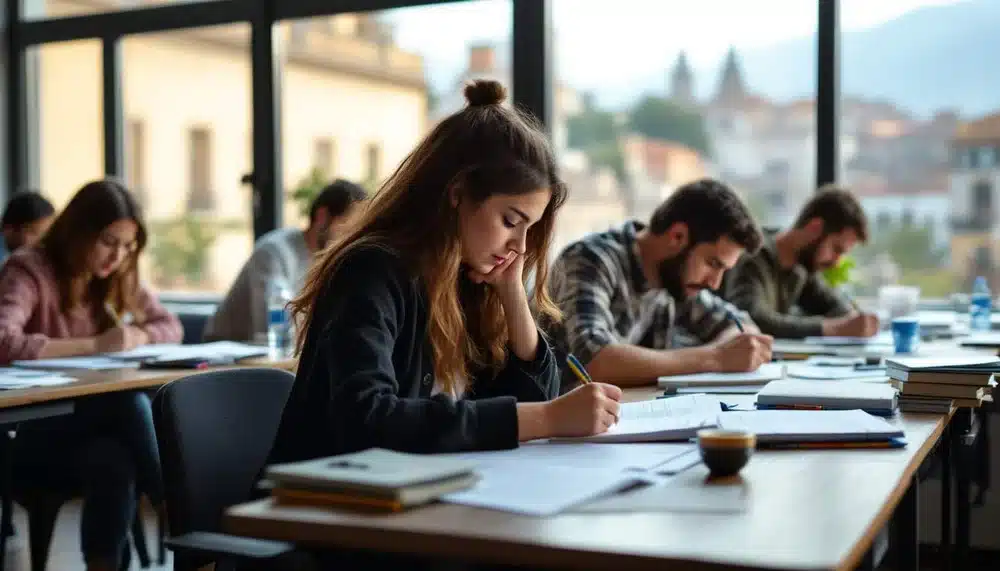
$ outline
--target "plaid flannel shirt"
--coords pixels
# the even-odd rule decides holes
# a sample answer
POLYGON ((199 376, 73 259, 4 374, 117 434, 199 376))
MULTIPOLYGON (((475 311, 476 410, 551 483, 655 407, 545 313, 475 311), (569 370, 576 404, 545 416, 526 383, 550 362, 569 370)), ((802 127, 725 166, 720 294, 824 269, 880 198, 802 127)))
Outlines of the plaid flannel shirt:
POLYGON ((636 233, 645 227, 637 221, 629 221, 619 228, 589 235, 567 247, 559 256, 552 266, 550 289, 553 299, 563 312, 563 321, 559 324, 549 324, 546 328, 557 350, 561 353, 570 352, 586 365, 601 349, 610 344, 631 344, 653 349, 667 349, 676 346, 677 334, 687 334, 703 343, 710 342, 731 325, 727 320, 727 312, 731 312, 743 322, 751 322, 747 315, 706 289, 678 304, 664 289, 651 288, 645 277, 635 249, 636 233))

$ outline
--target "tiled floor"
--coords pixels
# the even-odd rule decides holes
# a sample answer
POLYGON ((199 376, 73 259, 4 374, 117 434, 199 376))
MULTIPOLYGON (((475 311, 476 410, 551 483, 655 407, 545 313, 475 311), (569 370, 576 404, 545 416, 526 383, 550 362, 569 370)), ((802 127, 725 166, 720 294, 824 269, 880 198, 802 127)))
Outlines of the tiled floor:
MULTIPOLYGON (((85 569, 79 547, 79 530, 80 502, 71 502, 61 510, 49 556, 48 569, 54 571, 77 571, 85 569)), ((8 550, 3 569, 7 571, 30 571, 30 560, 27 536, 27 523, 23 512, 18 508, 15 514, 15 524, 18 532, 16 536, 9 539, 8 550)), ((147 571, 168 571, 172 569, 168 552, 167 566, 156 566, 155 520, 150 516, 147 520, 147 541, 155 562, 147 571)), ((133 551, 131 569, 138 570, 140 567, 133 551)))

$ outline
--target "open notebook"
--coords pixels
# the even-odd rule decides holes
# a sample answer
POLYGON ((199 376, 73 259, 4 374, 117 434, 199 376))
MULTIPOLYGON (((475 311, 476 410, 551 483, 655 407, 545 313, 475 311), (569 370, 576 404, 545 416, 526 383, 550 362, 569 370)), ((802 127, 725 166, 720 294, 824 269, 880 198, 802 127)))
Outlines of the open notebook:
POLYGON ((592 442, 657 442, 677 440, 687 440, 694 437, 699 429, 716 427, 721 409, 719 398, 701 394, 695 394, 621 404, 619 423, 614 425, 605 433, 589 437, 577 438, 553 439, 592 442))

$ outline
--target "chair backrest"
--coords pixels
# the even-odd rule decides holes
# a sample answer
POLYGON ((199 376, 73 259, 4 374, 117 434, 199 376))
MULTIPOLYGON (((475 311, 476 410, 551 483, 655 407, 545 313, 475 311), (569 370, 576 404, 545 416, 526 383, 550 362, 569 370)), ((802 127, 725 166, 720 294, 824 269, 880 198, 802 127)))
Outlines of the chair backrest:
POLYGON ((294 375, 284 370, 264 368, 243 368, 208 372, 187 377, 165 385, 155 396, 153 411, 162 464, 169 528, 172 536, 195 531, 219 531, 224 510, 228 507, 248 500, 270 452, 285 404, 294 382, 294 375))

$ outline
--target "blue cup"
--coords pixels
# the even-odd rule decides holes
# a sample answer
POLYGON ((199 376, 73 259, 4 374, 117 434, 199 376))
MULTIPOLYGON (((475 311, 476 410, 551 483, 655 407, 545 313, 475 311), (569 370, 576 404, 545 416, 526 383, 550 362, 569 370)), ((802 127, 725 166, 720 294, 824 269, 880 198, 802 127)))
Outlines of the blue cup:
POLYGON ((903 354, 912 353, 916 351, 919 338, 920 329, 918 320, 913 317, 900 317, 892 320, 891 327, 896 354, 903 354))

